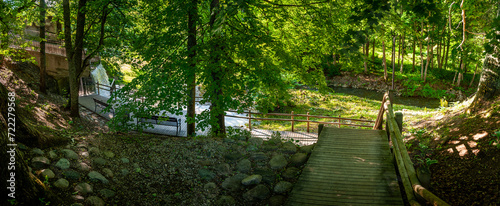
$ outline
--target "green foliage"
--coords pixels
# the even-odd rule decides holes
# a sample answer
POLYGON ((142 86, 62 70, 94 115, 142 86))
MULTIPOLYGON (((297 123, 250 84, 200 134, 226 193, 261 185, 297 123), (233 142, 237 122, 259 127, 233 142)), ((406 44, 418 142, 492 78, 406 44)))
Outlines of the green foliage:
POLYGON ((227 127, 227 138, 238 139, 244 139, 248 140, 251 136, 251 132, 245 129, 241 128, 242 129, 233 127, 227 127))
POLYGON ((495 138, 489 141, 489 145, 495 145, 497 149, 500 149, 500 130, 496 131, 492 134, 493 138, 494 136, 495 138))

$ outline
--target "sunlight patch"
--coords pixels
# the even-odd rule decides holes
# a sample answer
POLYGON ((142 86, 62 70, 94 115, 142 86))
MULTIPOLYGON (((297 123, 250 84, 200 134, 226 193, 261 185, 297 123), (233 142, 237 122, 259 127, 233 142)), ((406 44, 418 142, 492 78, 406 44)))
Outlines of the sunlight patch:
POLYGON ((468 146, 472 148, 477 146, 477 142, 473 141, 468 141, 467 144, 470 145, 468 146))
POLYGON ((483 131, 482 133, 478 133, 473 136, 473 139, 477 141, 478 140, 483 138, 487 136, 488 134, 487 132, 483 131))
POLYGON ((480 150, 478 149, 473 149, 472 151, 475 155, 479 155, 478 154, 480 150))
POLYGON ((462 140, 467 140, 469 138, 467 136, 463 136, 458 139, 462 140))
POLYGON ((468 153, 468 151, 465 145, 466 144, 462 144, 460 145, 456 147, 455 147, 459 153, 459 154, 461 157, 467 155, 468 153))
POLYGON ((454 152, 453 148, 448 148, 447 150, 450 154, 454 152))
POLYGON ((449 144, 458 144, 461 142, 458 140, 453 140, 449 141, 449 144))

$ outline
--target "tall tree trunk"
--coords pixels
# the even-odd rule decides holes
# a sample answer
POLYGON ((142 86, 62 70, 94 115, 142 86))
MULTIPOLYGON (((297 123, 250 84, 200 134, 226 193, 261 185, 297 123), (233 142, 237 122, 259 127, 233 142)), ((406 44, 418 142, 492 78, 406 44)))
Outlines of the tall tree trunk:
POLYGON ((376 42, 374 37, 372 45, 372 59, 371 57, 372 61, 374 61, 375 57, 375 50, 376 42))
POLYGON ((365 56, 369 57, 369 52, 370 44, 369 37, 367 37, 366 47, 366 51, 365 56))
POLYGON ((446 53, 444 57, 443 56, 444 60, 444 65, 443 69, 446 70, 447 68, 449 53, 450 42, 451 40, 449 32, 447 36, 448 38, 446 48, 446 53))
POLYGON ((385 44, 385 40, 383 36, 382 38, 382 47, 383 51, 382 52, 383 56, 382 58, 382 62, 384 69, 384 80, 386 81, 388 80, 387 65, 386 58, 385 47, 386 49, 385 44))
POLYGON ((398 52, 397 61, 397 65, 399 68, 401 61, 401 55, 402 49, 401 44, 402 46, 402 36, 400 35, 398 35, 398 52))
POLYGON ((473 76, 469 85, 468 88, 472 87, 473 83, 474 82, 477 70, 477 65, 479 64, 476 64, 476 65, 473 76))
POLYGON ((413 39, 413 43, 412 47, 413 46, 412 61, 412 72, 416 71, 415 70, 415 61, 416 45, 416 37, 414 37, 413 39))
POLYGON ((429 64, 430 62, 431 57, 432 59, 432 53, 430 53, 430 50, 432 46, 430 40, 429 41, 427 47, 427 58, 426 62, 425 69, 423 76, 423 81, 426 82, 426 78, 429 64))
POLYGON ((45 94, 47 93, 46 88, 46 80, 45 82, 46 76, 46 51, 45 47, 46 42, 45 37, 46 39, 45 31, 45 27, 46 7, 45 0, 40 0, 40 31, 39 29, 40 43, 40 73, 39 77, 40 85, 40 92, 45 94))
POLYGON ((196 50, 195 48, 197 43, 196 38, 197 33, 196 30, 196 24, 198 8, 197 7, 197 0, 191 0, 191 6, 193 7, 188 9, 188 38, 187 49, 189 53, 188 57, 190 62, 191 62, 190 66, 191 68, 188 74, 187 82, 189 95, 188 99, 187 114, 187 136, 193 136, 195 133, 195 111, 196 107, 195 103, 196 93, 196 50))
POLYGON ((403 73, 404 62, 405 48, 405 35, 404 33, 402 38, 401 45, 401 58, 400 69, 400 73, 403 73))
MULTIPOLYGON (((211 99, 211 104, 210 108, 211 114, 211 126, 212 132, 216 135, 220 135, 225 134, 225 122, 224 118, 223 97, 223 92, 221 83, 224 72, 222 66, 218 65, 220 60, 222 52, 224 48, 217 42, 220 42, 222 37, 218 33, 210 37, 215 40, 215 44, 213 47, 212 57, 211 57, 213 65, 217 65, 216 68, 212 69, 210 74, 211 80, 214 85, 212 92, 211 99)), ((213 32, 215 29, 215 23, 221 8, 219 0, 212 0, 210 7, 210 11, 211 15, 209 24, 213 32)))
POLYGON ((367 54, 368 48, 367 50, 368 42, 367 44, 363 44, 363 59, 364 73, 367 73, 368 69, 367 68, 367 54))

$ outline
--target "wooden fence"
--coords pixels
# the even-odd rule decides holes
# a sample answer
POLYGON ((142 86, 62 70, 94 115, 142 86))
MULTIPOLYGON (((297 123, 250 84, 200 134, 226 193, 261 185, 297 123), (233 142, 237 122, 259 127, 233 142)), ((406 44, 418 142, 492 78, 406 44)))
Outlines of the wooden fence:
POLYGON ((388 131, 393 147, 393 152, 402 181, 408 201, 412 205, 420 205, 417 201, 416 197, 420 198, 433 205, 448 205, 448 204, 422 186, 418 179, 412 162, 409 156, 404 143, 403 142, 400 127, 396 120, 392 105, 392 94, 388 91, 384 96, 378 116, 373 129, 381 129, 384 115, 385 114, 387 123, 386 130, 388 131))
MULTIPOLYGON (((244 119, 248 119, 248 123, 250 131, 252 128, 252 120, 256 120, 265 121, 263 120, 272 121, 291 121, 291 129, 293 133, 295 129, 295 122, 307 122, 307 132, 310 133, 310 123, 323 124, 328 124, 337 125, 338 127, 342 126, 365 127, 373 127, 373 125, 356 124, 346 123, 347 122, 358 122, 373 123, 376 121, 370 120, 355 119, 349 118, 335 117, 315 115, 310 115, 308 111, 307 114, 296 114, 292 111, 290 114, 286 113, 265 113, 267 114, 254 112, 248 111, 250 112, 242 112, 239 114, 248 114, 248 117, 237 116, 231 115, 224 115, 227 117, 240 118, 244 119), (271 116, 286 116, 290 117, 289 119, 279 118, 270 118, 252 117, 252 115, 271 116), (333 119, 338 121, 336 122, 330 122, 310 120, 310 118, 329 119, 333 119), (294 117, 306 117, 306 119, 297 119, 294 117)), ((239 112, 231 110, 227 112, 233 112, 237 113, 239 112)))

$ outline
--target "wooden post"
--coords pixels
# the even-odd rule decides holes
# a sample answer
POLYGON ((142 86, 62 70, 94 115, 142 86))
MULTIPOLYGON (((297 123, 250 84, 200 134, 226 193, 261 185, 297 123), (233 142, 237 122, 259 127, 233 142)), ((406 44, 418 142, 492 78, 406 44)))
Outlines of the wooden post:
POLYGON ((293 122, 294 118, 294 115, 293 117, 294 113, 292 110, 291 115, 292 122, 291 120, 291 127, 293 133, 294 131, 294 120, 293 122))
POLYGON ((309 119, 309 112, 307 112, 307 122, 308 120, 307 125, 307 132, 308 134, 310 130, 309 127, 310 129, 309 125, 310 127, 309 119))
POLYGON ((341 116, 340 114, 339 116, 339 120, 338 118, 339 125, 338 123, 338 128, 340 128, 341 118, 340 120, 341 116))
POLYGON ((251 109, 249 109, 249 116, 248 114, 249 118, 249 124, 248 122, 249 126, 249 130, 251 131, 252 130, 251 119, 252 118, 251 115, 251 109))
POLYGON ((100 82, 97 82, 97 91, 98 95, 100 95, 99 86, 100 88, 99 83, 100 82))
POLYGON ((397 123, 400 133, 401 134, 402 134, 403 122, 403 116, 402 112, 395 112, 395 119, 397 123))

